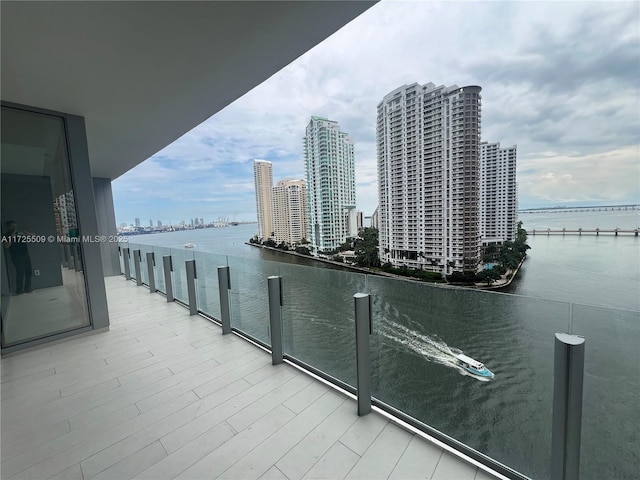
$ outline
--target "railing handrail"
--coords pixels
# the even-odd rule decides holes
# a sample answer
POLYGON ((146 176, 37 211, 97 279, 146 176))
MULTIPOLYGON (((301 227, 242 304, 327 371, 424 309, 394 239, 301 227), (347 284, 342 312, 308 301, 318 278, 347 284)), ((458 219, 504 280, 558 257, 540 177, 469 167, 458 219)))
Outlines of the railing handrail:
MULTIPOLYGON (((390 415, 447 445, 464 455, 506 477, 517 479, 528 479, 525 475, 515 470, 436 429, 405 413, 399 409, 373 397, 370 382, 366 378, 370 373, 370 359, 368 354, 362 356, 365 346, 368 353, 369 346, 369 335, 363 336, 365 330, 371 330, 371 313, 370 304, 365 314, 359 315, 358 310, 358 300, 365 300, 370 302, 370 294, 358 294, 356 300, 355 322, 356 326, 356 346, 357 356, 361 357, 355 360, 358 366, 357 383, 358 414, 367 414, 372 405, 385 411, 390 415), (367 359, 363 362, 368 365, 363 375, 361 369, 361 359, 367 359), (361 398, 363 390, 366 399, 361 398)), ((282 348, 282 338, 277 340, 271 335, 271 344, 264 342, 239 328, 229 326, 230 331, 235 332, 266 349, 272 352, 274 364, 280 363, 283 359, 293 362, 315 374, 319 374, 338 388, 352 392, 353 388, 342 381, 284 352, 282 348), (280 347, 276 348, 276 342, 280 341, 280 347)), ((202 313, 209 318, 214 318, 211 314, 200 309, 196 303, 195 286, 196 272, 195 267, 197 259, 190 259, 185 262, 187 278, 187 287, 189 291, 189 300, 188 304, 179 298, 175 300, 191 309, 192 313, 202 313)), ((269 308, 271 319, 271 330, 272 334, 282 328, 279 318, 279 309, 282 304, 281 290, 278 285, 277 292, 269 295, 270 302, 279 302, 278 309, 269 308)), ((223 300, 222 290, 231 290, 229 270, 230 259, 237 259, 238 257, 224 255, 227 265, 218 268, 219 277, 219 288, 221 295, 220 299, 223 300)), ((122 249, 122 254, 128 262, 133 259, 136 263, 135 270, 138 284, 142 284, 140 262, 144 258, 147 262, 148 256, 141 257, 141 244, 135 249, 133 258, 128 254, 135 245, 131 245, 126 249, 122 249)), ((583 306, 589 308, 589 306, 575 303, 541 299, 521 295, 517 297, 555 303, 569 306, 568 313, 570 322, 573 322, 573 306, 583 306)), ((569 452, 563 458, 568 458, 566 465, 570 465, 576 473, 579 469, 579 456, 573 455, 569 452)), ((554 402, 554 422, 557 417, 561 418, 560 414, 556 415, 556 405, 568 404, 562 397, 562 393, 558 393, 554 402)), ((594 306, 590 308, 636 313, 635 311, 609 307, 594 306)), ((252 261, 279 265, 283 262, 258 259, 249 259, 252 261)), ((560 463, 559 456, 554 456, 552 468, 558 470, 560 463)), ((169 255, 165 257, 164 265, 171 265, 171 262, 166 262, 167 257, 172 258, 174 249, 168 247, 169 255)), ((364 275, 366 281, 368 275, 333 271, 332 274, 364 275)), ((315 267, 299 265, 286 265, 289 267, 311 269, 315 267)), ((485 292, 466 289, 480 295, 495 294, 494 292, 485 292)), ((572 405, 576 405, 576 394, 571 394, 572 405)), ((270 288, 273 280, 277 278, 279 286, 280 277, 269 277, 270 288)), ((559 384, 557 372, 563 370, 556 368, 556 389, 559 384)), ((575 440, 567 443, 567 445, 572 445, 575 453, 575 440)), ((150 279, 154 269, 148 268, 150 279)), ((221 323, 223 327, 227 321, 223 318, 221 323)), ((564 478, 577 478, 571 474, 564 478)), ((581 392, 578 404, 582 404, 581 392)), ((424 284, 427 289, 433 285, 424 284)), ((574 408, 573 411, 579 410, 581 416, 581 409, 574 408)), ((227 314, 229 324, 231 315, 227 314)), ((144 245, 153 249, 153 245, 144 245)), ((554 423, 554 432, 558 429, 554 423)), ((170 284, 164 288, 172 288, 170 284)), ((576 436, 570 433, 572 439, 576 436)), ((207 255, 207 251, 200 254, 207 255)), ((361 301, 361 308, 365 308, 361 301)), ((579 452, 579 438, 577 448, 579 452)), ((560 433, 555 437, 560 438, 560 433)), ((571 330, 571 323, 568 328, 571 330)), ((558 445, 558 440, 554 440, 558 445)))
MULTIPOLYGON (((392 281, 405 282, 422 285, 426 288, 452 290, 473 292, 479 295, 488 295, 505 296, 547 302, 560 305, 564 305, 569 308, 573 306, 604 309, 608 310, 632 313, 640 313, 640 309, 635 309, 621 306, 601 305, 576 302, 569 302, 530 295, 492 290, 481 290, 470 287, 437 283, 431 283, 409 278, 379 276, 373 273, 357 272, 342 272, 352 275, 361 275, 365 276, 372 275, 392 281)), ((251 257, 244 257, 232 255, 221 254, 200 249, 197 249, 192 251, 206 255, 213 255, 226 258, 229 266, 228 259, 255 261, 265 262, 276 265, 286 265, 290 268, 307 268, 311 269, 316 268, 311 266, 285 263, 273 260, 258 259, 251 257)), ((143 244, 127 244, 155 248, 160 248, 169 250, 182 252, 184 250, 174 247, 167 247, 159 245, 143 244)), ((328 269, 335 272, 341 272, 341 270, 328 269)))

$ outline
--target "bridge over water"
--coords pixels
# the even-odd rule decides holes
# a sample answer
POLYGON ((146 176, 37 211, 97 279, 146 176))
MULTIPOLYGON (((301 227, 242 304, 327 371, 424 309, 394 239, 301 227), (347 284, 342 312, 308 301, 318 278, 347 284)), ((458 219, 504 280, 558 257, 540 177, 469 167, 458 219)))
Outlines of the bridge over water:
POLYGON ((576 229, 568 229, 564 228, 560 229, 554 228, 548 228, 544 229, 533 229, 527 230, 527 234, 532 236, 541 235, 594 235, 599 236, 600 234, 617 236, 620 235, 630 235, 639 236, 640 229, 622 229, 618 228, 614 229, 584 229, 580 228, 576 229))
POLYGON ((631 211, 640 210, 640 205, 633 204, 631 205, 621 205, 599 206, 571 207, 560 207, 540 208, 519 210, 518 214, 541 213, 562 213, 589 212, 612 211, 631 211))

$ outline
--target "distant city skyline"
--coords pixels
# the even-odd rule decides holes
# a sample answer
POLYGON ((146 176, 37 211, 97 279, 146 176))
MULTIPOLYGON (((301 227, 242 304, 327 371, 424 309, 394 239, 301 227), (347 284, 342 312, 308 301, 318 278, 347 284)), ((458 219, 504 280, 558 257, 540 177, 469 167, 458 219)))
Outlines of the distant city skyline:
POLYGON ((375 110, 378 100, 395 87, 425 78, 440 84, 454 80, 457 84, 483 86, 483 138, 518 146, 519 208, 640 203, 640 151, 637 134, 640 124, 637 107, 640 102, 640 41, 637 27, 640 16, 640 6, 634 2, 564 2, 549 4, 537 2, 381 2, 268 80, 113 183, 117 222, 133 223, 135 217, 159 219, 165 224, 177 223, 194 211, 209 221, 224 215, 235 221, 256 221, 252 163, 254 157, 271 161, 284 178, 303 178, 302 141, 306 120, 312 115, 325 115, 336 119, 355 141, 357 208, 370 217, 377 205, 375 110), (459 23, 472 13, 474 22, 459 23), (449 33, 462 28, 461 36, 449 33), (402 18, 400 25, 391 18, 402 18))

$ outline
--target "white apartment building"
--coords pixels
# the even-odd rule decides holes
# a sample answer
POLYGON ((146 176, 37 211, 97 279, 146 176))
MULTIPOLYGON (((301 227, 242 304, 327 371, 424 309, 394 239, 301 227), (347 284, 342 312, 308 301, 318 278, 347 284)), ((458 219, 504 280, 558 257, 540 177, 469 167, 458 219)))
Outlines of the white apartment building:
POLYGON ((358 232, 363 229, 365 228, 365 221, 364 212, 362 211, 356 211, 356 221, 357 227, 358 232))
POLYGON ((516 235, 518 202, 517 197, 516 169, 517 147, 500 148, 500 142, 493 143, 481 142, 480 147, 480 232, 482 245, 501 244, 508 240, 513 241, 516 235))
POLYGON ((389 262, 394 265, 440 272, 445 274, 475 268, 479 258, 479 150, 481 115, 481 86, 435 86, 432 82, 422 85, 415 83, 400 87, 386 95, 377 108, 377 148, 379 191, 379 230, 381 263, 389 262))
POLYGON ((258 223, 258 237, 261 239, 267 239, 273 237, 273 223, 272 200, 273 176, 272 163, 268 161, 256 159, 254 162, 254 177, 256 197, 256 204, 258 223))
POLYGON ((301 179, 293 180, 284 179, 277 182, 276 186, 273 187, 273 212, 274 240, 278 243, 284 243, 292 245, 304 239, 309 239, 308 192, 306 181, 301 179))
POLYGON ((306 134, 304 138, 304 152, 305 170, 309 195, 310 241, 316 252, 334 249, 346 241, 347 237, 357 235, 357 223, 355 219, 355 179, 354 144, 347 133, 341 131, 338 123, 323 117, 313 116, 306 128, 306 134))
POLYGON ((379 209, 377 206, 376 208, 372 214, 371 219, 371 227, 378 229, 379 229, 379 209))

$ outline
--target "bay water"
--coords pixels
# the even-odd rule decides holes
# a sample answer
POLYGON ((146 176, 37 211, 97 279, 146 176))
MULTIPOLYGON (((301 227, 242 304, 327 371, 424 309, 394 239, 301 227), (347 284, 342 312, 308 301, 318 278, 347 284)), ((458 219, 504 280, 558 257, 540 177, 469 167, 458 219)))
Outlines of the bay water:
MULTIPOLYGON (((505 294, 444 287, 337 270, 321 262, 244 245, 257 229, 255 224, 131 237, 129 242, 175 248, 176 255, 191 255, 207 260, 199 272, 200 301, 216 317, 218 313, 215 265, 231 265, 233 325, 267 342, 266 276, 277 274, 283 276, 285 351, 351 385, 355 384, 353 293, 371 292, 374 322, 372 342, 373 396, 532 478, 550 478, 554 332, 567 332, 585 336, 586 346, 581 465, 582 479, 636 479, 640 466, 640 238, 632 236, 528 236, 531 249, 520 273, 505 294), (493 381, 483 382, 467 374, 454 359, 460 351, 481 361, 497 375, 493 381), (195 254, 184 248, 185 243, 196 243, 195 254)), ((640 212, 554 212, 521 214, 525 229, 568 228, 638 228, 640 212)))

